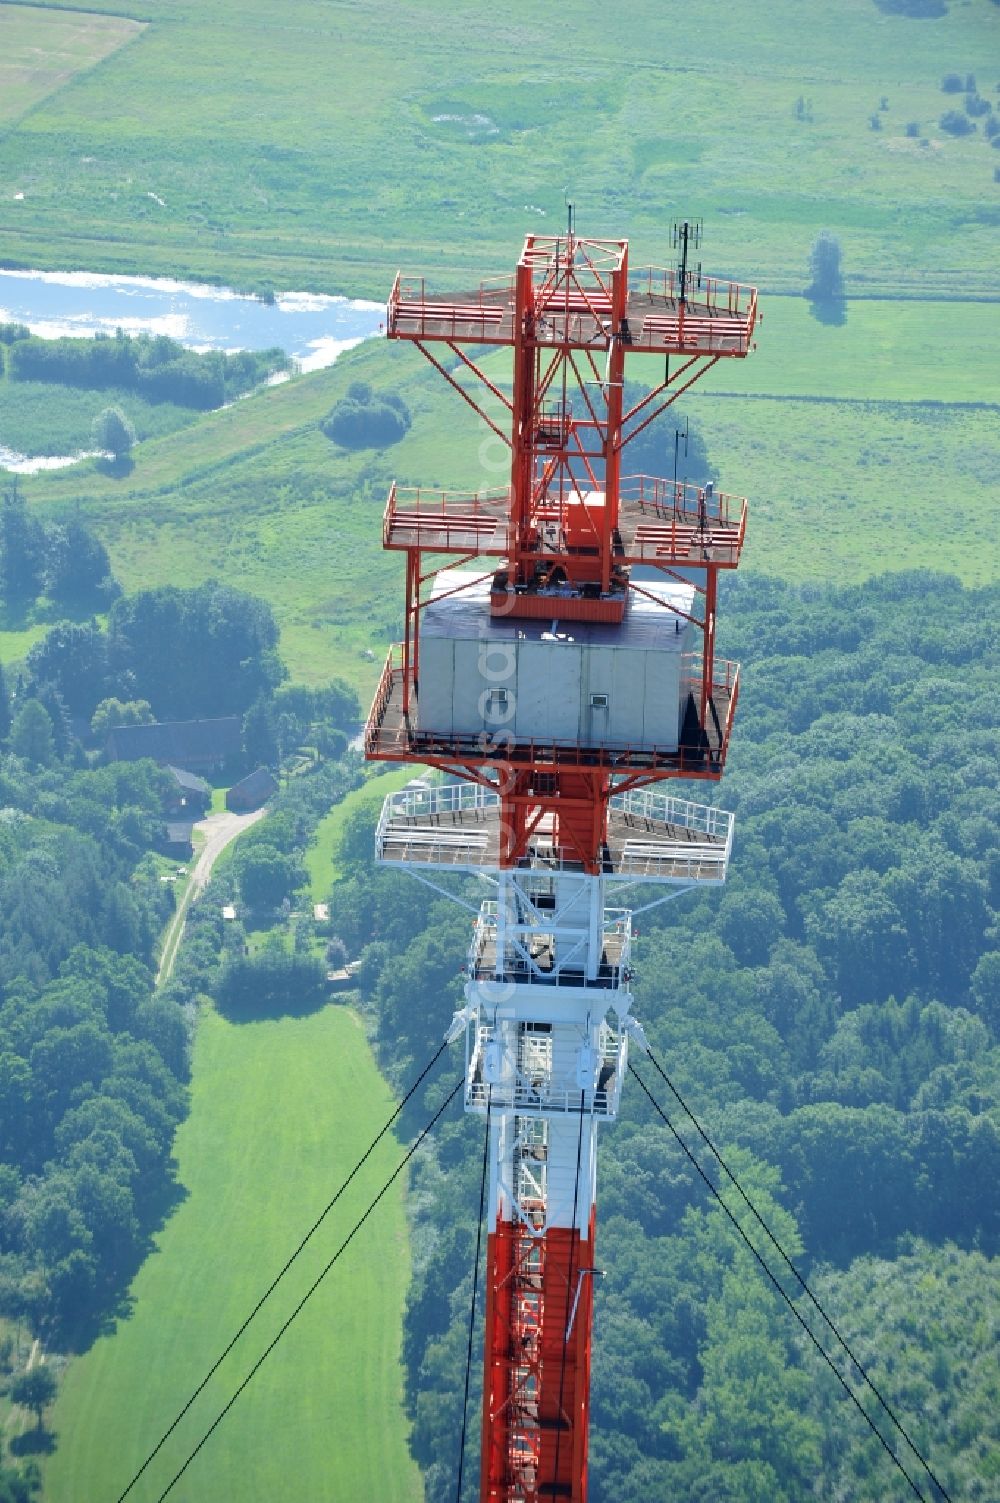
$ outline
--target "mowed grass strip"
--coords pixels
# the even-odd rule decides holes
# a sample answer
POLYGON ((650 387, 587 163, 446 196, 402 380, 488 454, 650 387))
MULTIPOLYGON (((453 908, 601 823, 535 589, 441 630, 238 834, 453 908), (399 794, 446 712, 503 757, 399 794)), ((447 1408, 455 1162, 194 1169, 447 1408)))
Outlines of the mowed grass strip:
MULTIPOLYGON (((312 902, 328 902, 334 881, 342 874, 337 863, 337 853, 343 834, 346 821, 358 808, 378 809, 387 795, 400 790, 423 769, 407 766, 377 774, 359 788, 353 790, 319 822, 314 839, 306 853, 305 865, 309 875, 312 902)), ((333 921, 336 929, 336 913, 334 908, 333 921)))
MULTIPOLYGON (((391 1112, 394 1101, 374 1062, 356 1016, 333 1006, 308 1017, 233 1024, 210 1012, 201 1019, 195 1046, 191 1112, 177 1135, 178 1179, 187 1196, 169 1219, 130 1291, 131 1313, 69 1368, 51 1422, 59 1443, 45 1470, 46 1503, 97 1503, 118 1495, 391 1112)), ((277 1498, 323 1499, 325 1503, 418 1503, 423 1495, 418 1473, 407 1452, 400 1359, 402 1306, 410 1268, 402 1188, 398 1181, 192 1465, 173 1495, 181 1503, 271 1503, 277 1498)), ((404 1154, 399 1143, 385 1141, 132 1493, 134 1503, 154 1501, 404 1154)))
POLYGON ((144 31, 145 24, 127 17, 39 8, 0 3, 0 123, 11 123, 76 76, 93 66, 144 31))

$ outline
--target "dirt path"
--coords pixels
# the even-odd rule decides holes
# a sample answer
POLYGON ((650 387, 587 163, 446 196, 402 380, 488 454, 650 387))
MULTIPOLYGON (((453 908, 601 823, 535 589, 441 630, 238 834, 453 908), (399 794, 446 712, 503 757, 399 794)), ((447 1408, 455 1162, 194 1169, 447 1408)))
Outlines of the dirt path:
POLYGON ((205 835, 205 844, 198 857, 183 899, 165 934, 156 981, 157 987, 170 978, 179 947, 188 910, 192 902, 204 889, 208 882, 215 862, 223 850, 240 834, 264 817, 268 810, 264 808, 245 815, 224 812, 212 813, 193 827, 205 835))

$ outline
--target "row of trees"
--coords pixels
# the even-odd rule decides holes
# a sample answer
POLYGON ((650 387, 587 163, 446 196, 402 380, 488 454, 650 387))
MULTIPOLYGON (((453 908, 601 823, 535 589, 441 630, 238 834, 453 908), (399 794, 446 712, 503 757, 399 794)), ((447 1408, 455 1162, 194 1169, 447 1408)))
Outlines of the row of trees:
POLYGON ((262 698, 269 699, 286 672, 277 654, 278 630, 269 606, 259 599, 213 581, 187 590, 168 586, 115 600, 105 629, 96 622, 59 622, 28 652, 18 699, 36 698, 50 711, 57 736, 56 753, 65 754, 60 722, 68 715, 89 722, 104 700, 115 699, 124 706, 145 702, 157 719, 184 719, 242 714, 262 698))
MULTIPOLYGON (((965 591, 954 579, 897 574, 858 589, 798 589, 756 578, 731 585, 721 607, 721 650, 745 663, 739 718, 721 801, 738 812, 736 851, 728 887, 645 915, 637 957, 637 1009, 666 1068, 903 1416, 919 1426, 924 1448, 952 1495, 992 1495, 983 1457, 1000 1439, 980 1320, 1000 1246, 1000 858, 1000 711, 992 631, 1000 590, 965 591)), ((596 1502, 664 1497, 795 1500, 814 1494, 902 1499, 899 1476, 848 1405, 832 1403, 832 1379, 765 1285, 665 1128, 632 1089, 600 1162, 600 1263, 610 1271, 597 1293, 591 1492, 596 1502)), ((431 1055, 460 996, 468 923, 459 910, 369 862, 373 809, 354 819, 338 858, 352 873, 334 889, 336 927, 361 963, 358 979, 384 1066, 400 1085, 431 1055)), ((414 1169, 417 1262, 403 1345, 414 1443, 433 1497, 455 1476, 455 1422, 461 1401, 481 1144, 457 1115, 414 1169)))
POLYGON ((73 773, 33 772, 17 757, 7 756, 0 767, 0 1078, 0 1310, 57 1339, 80 1333, 105 1307, 137 1264, 165 1193, 173 1132, 185 1109, 187 1021, 180 1005, 153 992, 153 946, 173 903, 148 852, 162 806, 163 773, 151 763, 124 764, 73 773))
POLYGON ((165 335, 140 334, 132 336, 118 330, 114 336, 98 334, 92 338, 41 339, 33 336, 19 337, 11 341, 6 359, 9 375, 12 380, 48 381, 89 388, 132 391, 152 402, 168 401, 180 406, 202 410, 214 409, 253 389, 274 373, 290 368, 290 359, 278 348, 262 351, 240 351, 229 355, 221 351, 193 352, 165 335))

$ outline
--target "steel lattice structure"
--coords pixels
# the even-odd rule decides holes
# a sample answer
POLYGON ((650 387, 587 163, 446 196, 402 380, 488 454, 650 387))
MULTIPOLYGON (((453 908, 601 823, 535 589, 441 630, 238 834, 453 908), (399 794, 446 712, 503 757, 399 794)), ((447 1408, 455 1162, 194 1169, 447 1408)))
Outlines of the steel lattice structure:
POLYGON ((447 775, 440 787, 419 783, 387 799, 378 828, 377 857, 435 883, 434 869, 477 874, 492 890, 475 914, 464 1007, 452 1027, 466 1036, 465 1109, 489 1117, 490 1180, 481 1484, 482 1503, 534 1503, 558 1497, 585 1503, 596 1208, 597 1124, 616 1117, 631 1031, 632 913, 606 900, 637 883, 665 888, 655 902, 725 878, 732 841, 732 816, 655 790, 667 778, 719 779, 725 762, 739 690, 739 669, 715 658, 717 573, 738 566, 745 535, 747 503, 713 489, 623 472, 628 443, 719 360, 748 354, 757 318, 756 292, 688 269, 689 226, 684 225, 680 268, 629 270, 627 241, 529 235, 513 277, 444 296, 397 276, 387 308, 387 336, 414 343, 510 450, 510 485, 467 495, 390 490, 383 545, 406 553, 406 636, 385 665, 364 736, 368 758, 425 764, 447 775), (657 357, 655 387, 630 407, 624 399, 626 362, 657 357), (510 346, 514 376, 509 389, 482 369, 479 349, 510 346))

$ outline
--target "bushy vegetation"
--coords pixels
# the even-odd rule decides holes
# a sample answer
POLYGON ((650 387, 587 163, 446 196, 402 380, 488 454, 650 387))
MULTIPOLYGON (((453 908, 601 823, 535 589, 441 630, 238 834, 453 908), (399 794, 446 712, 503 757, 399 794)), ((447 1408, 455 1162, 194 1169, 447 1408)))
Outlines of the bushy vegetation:
POLYGON ((164 335, 129 335, 120 330, 113 336, 99 334, 91 338, 17 338, 10 346, 8 361, 9 377, 15 381, 45 381, 93 389, 112 388, 134 392, 152 402, 164 401, 202 411, 216 408, 261 384, 270 374, 290 368, 290 359, 279 349, 225 353, 219 351, 195 352, 164 335))
POLYGON ((975 131, 976 127, 965 112, 958 110, 949 110, 942 114, 939 121, 940 128, 947 133, 954 136, 962 136, 975 131))
POLYGON ((78 516, 61 523, 43 523, 30 513, 15 480, 0 501, 0 605, 19 612, 33 605, 43 593, 54 605, 75 609, 106 609, 121 591, 113 575, 107 550, 78 516))
POLYGON ((153 947, 171 903, 148 854, 162 810, 162 773, 150 764, 129 764, 93 771, 34 769, 14 752, 5 757, 0 777, 0 1089, 0 1310, 59 1341, 79 1334, 112 1299, 145 1251, 145 1239, 163 1207, 173 1132, 184 1111, 187 1025, 180 1006, 153 995, 153 947))
POLYGON ((391 391, 375 392, 366 382, 351 382, 346 395, 322 421, 321 427, 326 436, 346 449, 386 448, 402 439, 410 427, 411 419, 406 403, 399 394, 391 391))
MULTIPOLYGON (((750 578, 728 590, 721 612, 725 648, 746 666, 736 741, 719 801, 738 811, 737 849, 724 895, 690 897, 644 917, 635 1004, 660 1057, 872 1370, 954 1496, 989 1484, 981 1459, 998 1438, 987 1370, 992 1339, 980 1322, 1000 1245, 1000 955, 997 951, 1000 711, 991 620, 1000 602, 997 588, 968 593, 945 576, 894 575, 864 587, 798 589, 750 578)), ((900 1499, 899 1480, 774 1299, 634 1085, 601 1158, 599 1249, 608 1288, 598 1293, 591 1483, 595 1503, 667 1496, 796 1500, 839 1477, 846 1494, 900 1499)), ((385 1068, 400 1082, 429 1056, 459 997, 468 921, 458 910, 367 864, 370 829, 360 820, 339 851, 353 873, 334 890, 337 928, 362 961, 359 977, 385 1068)), ((465 1123, 446 1128, 414 1179, 419 1267, 408 1315, 405 1354, 415 1447, 433 1496, 453 1477, 478 1179, 478 1135, 465 1123)))
POLYGON ((92 430, 92 437, 95 448, 110 453, 115 460, 119 460, 130 453, 136 441, 136 431, 130 420, 119 407, 113 406, 102 410, 95 419, 92 430))

